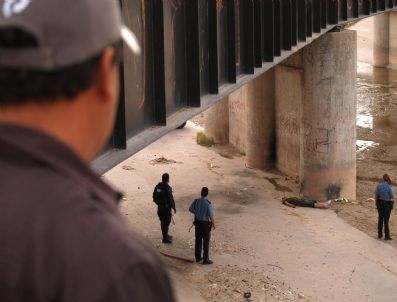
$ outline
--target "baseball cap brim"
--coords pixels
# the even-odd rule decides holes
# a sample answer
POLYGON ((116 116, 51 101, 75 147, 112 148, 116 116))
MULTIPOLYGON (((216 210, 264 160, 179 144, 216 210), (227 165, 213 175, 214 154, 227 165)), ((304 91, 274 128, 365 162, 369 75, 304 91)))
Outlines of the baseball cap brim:
POLYGON ((122 25, 120 30, 121 36, 123 40, 130 50, 136 55, 140 55, 141 53, 141 48, 137 39, 135 35, 127 26, 123 25, 122 25))

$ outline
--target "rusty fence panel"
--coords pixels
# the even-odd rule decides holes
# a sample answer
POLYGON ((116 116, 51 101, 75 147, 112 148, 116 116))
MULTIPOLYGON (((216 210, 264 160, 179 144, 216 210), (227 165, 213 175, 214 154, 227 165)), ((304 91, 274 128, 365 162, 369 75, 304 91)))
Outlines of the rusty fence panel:
POLYGON ((301 47, 338 24, 397 8, 397 0, 119 0, 125 24, 133 30, 140 42, 143 51, 141 56, 134 56, 125 50, 123 65, 120 72, 122 83, 119 107, 113 135, 107 147, 93 164, 98 171, 103 172, 146 146, 191 117, 205 109, 246 82, 264 72, 301 47))

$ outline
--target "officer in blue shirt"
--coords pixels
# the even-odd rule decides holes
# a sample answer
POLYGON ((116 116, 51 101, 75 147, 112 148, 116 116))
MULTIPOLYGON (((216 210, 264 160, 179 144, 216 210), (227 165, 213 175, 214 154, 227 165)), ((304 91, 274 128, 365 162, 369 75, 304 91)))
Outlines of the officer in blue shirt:
POLYGON ((394 199, 393 194, 393 190, 391 186, 391 180, 388 174, 383 174, 383 182, 377 185, 375 192, 375 197, 376 205, 378 212, 378 239, 382 238, 383 232, 383 225, 385 232, 385 240, 391 240, 389 228, 389 220, 394 201, 392 200, 394 199))
POLYGON ((209 259, 209 245, 211 232, 211 228, 215 229, 215 225, 214 210, 210 202, 207 198, 209 192, 207 187, 203 187, 201 191, 201 198, 194 200, 189 209, 189 211, 195 215, 194 226, 195 224, 195 254, 196 262, 203 260, 203 264, 210 264, 214 263, 209 259), (201 257, 202 245, 204 250, 203 257, 201 257))

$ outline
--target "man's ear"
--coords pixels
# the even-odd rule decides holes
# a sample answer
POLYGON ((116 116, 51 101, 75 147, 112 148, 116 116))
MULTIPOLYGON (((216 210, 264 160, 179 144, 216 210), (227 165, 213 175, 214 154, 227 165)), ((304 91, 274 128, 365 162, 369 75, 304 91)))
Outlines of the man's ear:
POLYGON ((117 94, 118 85, 117 80, 118 66, 114 62, 114 58, 115 50, 111 47, 107 47, 103 52, 100 63, 100 70, 98 76, 99 76, 98 81, 98 86, 99 92, 102 96, 102 100, 107 102, 115 100, 115 94, 117 94))

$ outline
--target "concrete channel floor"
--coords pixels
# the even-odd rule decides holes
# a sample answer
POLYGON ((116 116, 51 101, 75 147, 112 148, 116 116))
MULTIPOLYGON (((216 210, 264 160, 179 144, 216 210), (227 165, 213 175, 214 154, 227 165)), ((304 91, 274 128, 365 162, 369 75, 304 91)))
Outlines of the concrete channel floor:
POLYGON ((192 219, 187 209, 193 199, 197 197, 202 186, 208 186, 210 190, 209 198, 213 203, 218 221, 217 228, 212 234, 211 255, 215 265, 205 266, 163 258, 171 274, 176 292, 179 301, 247 301, 242 298, 242 290, 252 291, 252 301, 289 301, 293 300, 312 301, 397 301, 397 250, 384 242, 375 238, 376 233, 371 237, 345 223, 331 210, 285 207, 280 202, 281 196, 297 196, 298 186, 280 174, 247 169, 244 164, 244 159, 226 148, 206 148, 196 144, 196 133, 202 129, 190 122, 184 129, 172 132, 113 169, 103 177, 126 194, 121 210, 133 229, 148 239, 157 250, 193 258, 194 232, 188 232, 192 219), (164 172, 170 173, 178 212, 174 217, 175 225, 171 225, 170 234, 174 235, 174 244, 167 246, 162 245, 156 209, 151 197, 153 188, 164 172), (278 192, 266 178, 271 178, 293 191, 288 193, 278 192), (269 287, 265 284, 276 284, 269 287))

